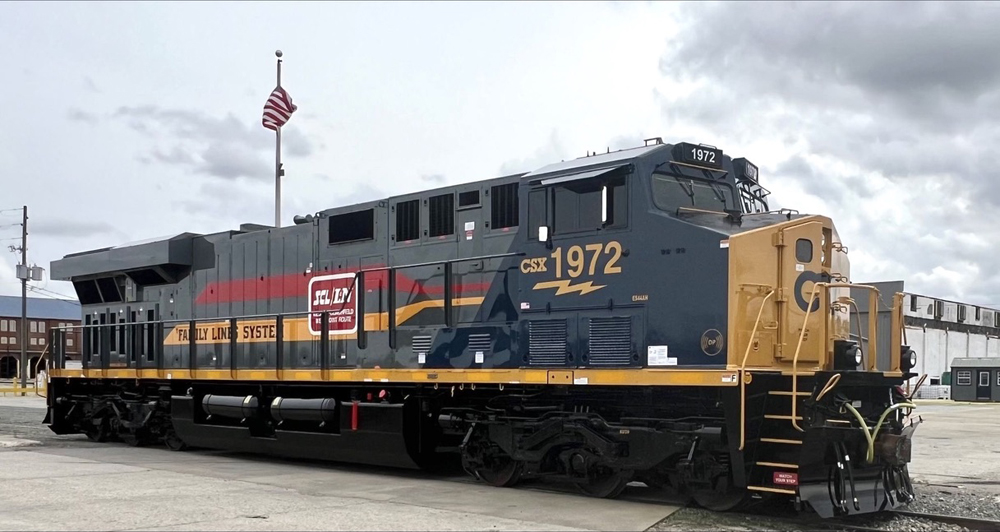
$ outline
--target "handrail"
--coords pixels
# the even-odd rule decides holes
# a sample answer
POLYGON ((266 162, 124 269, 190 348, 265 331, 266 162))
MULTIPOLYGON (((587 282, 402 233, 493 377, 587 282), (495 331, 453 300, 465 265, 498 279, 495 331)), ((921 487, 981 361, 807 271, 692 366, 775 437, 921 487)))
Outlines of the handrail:
POLYGON ((822 398, 834 388, 841 378, 841 374, 837 373, 832 376, 831 377, 826 384, 817 395, 815 400, 817 403, 822 400, 822 398))
MULTIPOLYGON (((35 375, 34 382, 34 391, 37 396, 42 397, 46 397, 38 392, 38 378, 39 372, 38 368, 41 363, 45 358, 51 345, 51 342, 46 345, 46 346, 42 353, 38 358, 35 364, 34 371, 35 375)), ((47 389, 47 382, 46 387, 47 389)))
POLYGON ((817 289, 825 283, 814 283, 806 309, 805 315, 801 329, 799 338, 793 358, 792 379, 792 391, 791 400, 792 404, 791 415, 791 423, 794 428, 800 432, 806 432, 797 424, 797 383, 798 379, 797 368, 797 363, 807 324, 817 293, 817 289))
POLYGON ((741 396, 741 412, 740 435, 740 443, 739 450, 743 451, 745 444, 746 406, 745 402, 746 398, 746 382, 744 376, 745 367, 749 352, 755 338, 765 304, 770 297, 776 292, 772 288, 762 301, 742 360, 740 368, 741 396))
POLYGON ((920 387, 924 384, 929 374, 923 374, 918 380, 911 393, 907 397, 907 401, 912 401, 920 387))
POLYGON ((875 286, 840 282, 834 283, 818 282, 813 285, 810 295, 793 359, 792 376, 792 405, 791 422, 793 427, 800 432, 805 432, 797 423, 797 383, 798 379, 797 364, 809 317, 819 289, 821 288, 827 291, 832 288, 855 288, 866 289, 872 292, 869 296, 869 338, 875 338, 875 342, 869 341, 869 359, 870 370, 876 370, 877 354, 877 298, 872 296, 878 296, 879 292, 875 286))
MULTIPOLYGON (((320 317, 321 321, 328 324, 330 309, 233 316, 221 316, 197 318, 193 317, 126 322, 81 324, 52 328, 63 332, 77 330, 96 331, 102 340, 100 348, 94 353, 89 342, 82 342, 81 347, 85 370, 87 360, 96 354, 100 357, 102 370, 107 369, 110 352, 104 342, 108 330, 114 331, 117 327, 154 326, 155 331, 146 333, 160 336, 154 348, 154 358, 158 359, 157 370, 162 372, 162 356, 164 324, 180 330, 195 329, 206 323, 228 323, 231 328, 236 321, 251 320, 274 320, 280 329, 283 317, 294 316, 320 317)), ((524 256, 525 252, 508 252, 504 253, 431 261, 418 263, 361 268, 353 272, 354 276, 351 290, 364 280, 366 273, 385 271, 389 273, 388 304, 388 330, 390 347, 395 348, 396 311, 394 282, 396 272, 401 269, 443 265, 445 270, 445 302, 446 325, 452 320, 450 308, 454 303, 452 282, 450 272, 454 264, 524 256)), ((189 369, 193 372, 199 369, 196 360, 196 338, 192 331, 189 337, 190 349, 188 363, 189 369)), ((321 332, 321 369, 325 372, 329 370, 326 350, 328 350, 328 335, 321 332)), ((358 318, 357 341, 362 350, 365 343, 365 315, 363 311, 358 318)), ((283 368, 282 348, 278 345, 275 360, 279 376, 283 368)), ((135 348, 122 344, 117 354, 129 354, 127 350, 135 348)), ((358 309, 363 309, 364 297, 358 297, 358 309)), ((230 353, 231 361, 235 359, 236 353, 231 344, 230 353)), ((282 342, 283 330, 277 332, 278 343, 282 342)), ((135 356, 136 368, 140 368, 139 356, 135 356)), ((140 347, 139 354, 147 354, 140 347)), ((231 330, 231 339, 236 338, 231 330)), ((231 364, 230 372, 236 368, 231 364)))

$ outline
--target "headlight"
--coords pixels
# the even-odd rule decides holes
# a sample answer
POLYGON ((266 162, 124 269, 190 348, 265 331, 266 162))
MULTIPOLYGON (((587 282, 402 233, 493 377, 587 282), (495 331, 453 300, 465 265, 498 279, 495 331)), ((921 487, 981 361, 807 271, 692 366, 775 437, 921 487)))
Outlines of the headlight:
POLYGON ((857 343, 852 341, 836 340, 834 343, 834 369, 839 370, 856 370, 862 362, 862 352, 857 343))
POLYGON ((901 361, 901 370, 908 371, 914 368, 917 364, 917 356, 915 351, 911 349, 907 346, 902 346, 901 361))

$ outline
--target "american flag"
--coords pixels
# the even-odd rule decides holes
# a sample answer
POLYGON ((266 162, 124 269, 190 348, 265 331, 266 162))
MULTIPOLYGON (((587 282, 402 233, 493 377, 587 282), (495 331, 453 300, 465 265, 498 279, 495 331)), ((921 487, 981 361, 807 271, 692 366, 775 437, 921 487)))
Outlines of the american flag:
POLYGON ((272 130, 276 130, 288 121, 297 108, 292 102, 290 95, 279 85, 270 95, 264 107, 262 121, 264 127, 272 130))

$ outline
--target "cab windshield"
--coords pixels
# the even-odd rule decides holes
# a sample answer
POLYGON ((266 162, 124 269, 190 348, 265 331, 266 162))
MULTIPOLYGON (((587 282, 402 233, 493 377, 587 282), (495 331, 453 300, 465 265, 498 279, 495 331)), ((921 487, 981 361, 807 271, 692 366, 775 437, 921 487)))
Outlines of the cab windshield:
POLYGON ((731 188, 723 184, 718 184, 682 176, 672 176, 657 174, 652 174, 652 192, 654 204, 661 210, 672 212, 681 207, 722 212, 740 209, 732 193, 731 188))

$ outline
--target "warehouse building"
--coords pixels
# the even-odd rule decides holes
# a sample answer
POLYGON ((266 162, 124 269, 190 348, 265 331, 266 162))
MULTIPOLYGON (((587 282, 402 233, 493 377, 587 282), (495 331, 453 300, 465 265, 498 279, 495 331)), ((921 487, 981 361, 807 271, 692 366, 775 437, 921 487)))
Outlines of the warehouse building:
MULTIPOLYGON (((47 298, 29 298, 27 300, 27 354, 29 361, 29 377, 33 377, 36 369, 44 369, 44 361, 38 362, 48 351, 49 334, 54 327, 80 326, 81 320, 81 307, 77 301, 47 298)), ((22 299, 18 296, 0 296, 0 379, 13 379, 17 374, 18 361, 21 353, 22 331, 22 299)), ((80 332, 77 330, 67 335, 67 358, 71 360, 80 360, 80 332)))
MULTIPOLYGON (((876 287, 880 293, 878 324, 879 331, 878 346, 879 360, 888 355, 890 316, 893 293, 904 293, 903 305, 905 341, 917 354, 917 364, 913 371, 920 375, 927 374, 927 379, 919 397, 930 398, 946 398, 951 396, 952 368, 954 360, 962 358, 994 358, 1000 360, 1000 310, 907 292, 902 281, 867 283, 876 287)), ((866 340, 861 344, 866 346, 868 335, 868 292, 860 289, 852 289, 851 295, 857 302, 860 312, 861 336, 866 340)), ((852 318, 852 333, 858 335, 858 325, 852 318)))

